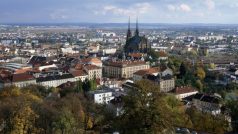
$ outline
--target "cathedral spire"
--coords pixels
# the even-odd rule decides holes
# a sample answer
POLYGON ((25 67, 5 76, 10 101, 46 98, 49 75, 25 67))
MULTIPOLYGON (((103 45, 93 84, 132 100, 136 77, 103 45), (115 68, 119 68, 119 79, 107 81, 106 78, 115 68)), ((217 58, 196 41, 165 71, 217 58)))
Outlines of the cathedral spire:
POLYGON ((129 15, 128 25, 128 29, 130 29, 130 17, 129 15))
POLYGON ((136 22, 136 28, 135 35, 139 36, 139 32, 138 23, 138 17, 137 15, 136 22))
POLYGON ((128 25, 127 37, 127 41, 130 37, 131 39, 132 34, 131 36, 130 23, 130 18, 129 16, 128 25))

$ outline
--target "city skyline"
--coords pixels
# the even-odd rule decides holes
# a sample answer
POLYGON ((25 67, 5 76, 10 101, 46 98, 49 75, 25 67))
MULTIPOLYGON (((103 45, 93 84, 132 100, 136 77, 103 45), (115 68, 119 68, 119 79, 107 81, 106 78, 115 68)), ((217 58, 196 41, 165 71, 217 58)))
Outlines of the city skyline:
POLYGON ((96 0, 83 1, 79 0, 43 0, 39 1, 23 0, 22 1, 16 0, 5 0, 1 2, 0 9, 0 16, 1 18, 0 23, 80 23, 84 22, 91 23, 126 23, 130 15, 133 21, 138 15, 140 23, 173 23, 177 24, 184 23, 205 23, 228 24, 238 24, 238 12, 237 14, 238 1, 233 0, 229 1, 221 0, 147 0, 149 1, 141 0, 133 0, 129 1, 125 0, 100 0, 100 3, 96 0))

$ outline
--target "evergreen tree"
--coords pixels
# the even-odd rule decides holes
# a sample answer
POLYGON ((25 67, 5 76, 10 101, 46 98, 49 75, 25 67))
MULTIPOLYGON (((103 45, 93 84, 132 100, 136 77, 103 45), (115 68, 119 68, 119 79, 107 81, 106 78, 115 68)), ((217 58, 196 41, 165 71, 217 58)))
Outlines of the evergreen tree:
POLYGON ((77 83, 76 88, 75 86, 75 91, 78 93, 83 92, 83 83, 80 79, 77 83))
POLYGON ((87 77, 83 83, 83 90, 84 92, 88 92, 90 89, 89 81, 87 77))

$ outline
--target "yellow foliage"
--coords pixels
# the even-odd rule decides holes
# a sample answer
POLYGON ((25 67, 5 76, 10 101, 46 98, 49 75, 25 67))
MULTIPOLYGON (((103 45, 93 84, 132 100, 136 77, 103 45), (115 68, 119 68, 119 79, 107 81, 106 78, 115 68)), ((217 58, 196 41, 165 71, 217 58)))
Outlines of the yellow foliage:
POLYGON ((196 72, 197 76, 200 80, 203 80, 205 78, 206 74, 203 68, 197 68, 196 72))
POLYGON ((13 96, 14 97, 22 95, 21 94, 21 92, 19 88, 15 87, 11 87, 3 89, 0 93, 0 97, 2 98, 3 97, 8 97, 13 96))
POLYGON ((93 125, 92 117, 89 117, 87 121, 87 128, 90 129, 94 126, 93 125))
POLYGON ((17 134, 17 133, 21 134, 25 134, 29 133, 30 130, 30 133, 35 133, 37 130, 38 129, 34 127, 35 120, 39 117, 31 108, 29 105, 24 105, 26 106, 21 107, 14 115, 11 120, 12 126, 13 124, 13 129, 11 133, 13 134, 17 134))
POLYGON ((214 63, 210 63, 209 66, 210 69, 215 69, 216 65, 214 63))

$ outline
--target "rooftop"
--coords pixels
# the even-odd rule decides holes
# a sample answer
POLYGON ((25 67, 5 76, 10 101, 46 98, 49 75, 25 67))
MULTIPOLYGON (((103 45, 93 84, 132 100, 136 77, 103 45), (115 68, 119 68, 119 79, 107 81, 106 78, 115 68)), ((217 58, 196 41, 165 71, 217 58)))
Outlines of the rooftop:
POLYGON ((154 67, 156 68, 152 68, 140 70, 134 73, 134 74, 138 75, 143 76, 147 74, 151 74, 160 72, 160 68, 154 67))
POLYGON ((88 70, 92 70, 101 69, 100 67, 93 65, 85 65, 84 68, 88 70))
POLYGON ((119 67, 128 66, 132 66, 143 65, 148 64, 144 61, 140 60, 130 61, 132 60, 128 61, 127 60, 125 61, 112 61, 105 63, 105 65, 110 66, 119 67))
POLYGON ((173 92, 176 94, 182 94, 194 92, 198 92, 197 91, 195 88, 188 86, 182 86, 184 87, 179 87, 175 88, 173 92))
POLYGON ((43 77, 40 77, 36 79, 37 82, 41 82, 50 81, 64 79, 74 78, 75 77, 71 74, 65 74, 61 75, 55 75, 43 77))

